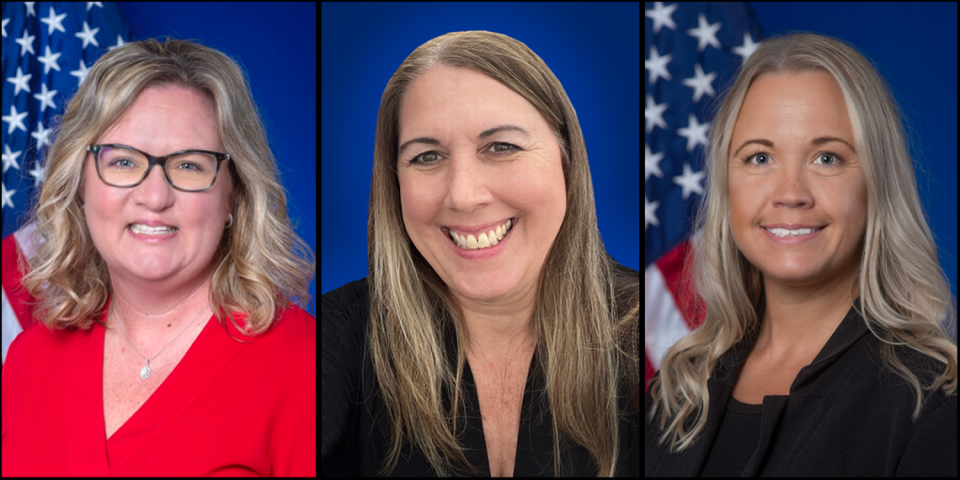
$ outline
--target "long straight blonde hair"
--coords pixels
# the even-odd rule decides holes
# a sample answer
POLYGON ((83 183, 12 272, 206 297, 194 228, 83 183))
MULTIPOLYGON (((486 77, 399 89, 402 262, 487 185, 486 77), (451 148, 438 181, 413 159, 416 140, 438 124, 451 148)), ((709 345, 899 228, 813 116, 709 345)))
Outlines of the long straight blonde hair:
POLYGON ((867 187, 867 221, 859 277, 862 311, 858 311, 872 334, 883 343, 882 356, 885 364, 909 383, 917 395, 913 419, 919 416, 924 401, 923 390, 957 394, 957 346, 941 322, 956 322, 954 299, 938 262, 938 252, 919 198, 912 162, 896 102, 878 72, 862 54, 841 40, 809 33, 795 33, 765 40, 744 63, 716 113, 706 163, 707 190, 697 212, 692 274, 696 292, 707 311, 704 323, 666 351, 659 375, 648 387, 654 404, 647 421, 658 422, 663 433, 659 441, 676 454, 694 444, 705 425, 709 404, 707 381, 715 372, 720 357, 760 324, 756 310, 763 289, 761 273, 738 250, 731 231, 728 174, 730 142, 739 112, 752 82, 763 75, 815 72, 828 72, 840 86, 851 120, 867 187), (897 357, 894 346, 908 347, 944 365, 943 370, 931 385, 921 386, 918 376, 897 357))
POLYGON ((625 370, 618 339, 639 324, 639 276, 620 266, 606 253, 600 236, 586 149, 576 114, 560 82, 541 59, 522 42, 490 31, 453 32, 430 40, 413 51, 391 77, 382 96, 377 122, 368 227, 371 311, 368 344, 379 387, 389 415, 392 445, 379 474, 388 475, 396 466, 404 438, 421 451, 440 476, 479 471, 465 459, 456 431, 464 426, 462 382, 465 332, 462 311, 439 276, 413 245, 402 222, 397 170, 399 108, 406 90, 419 75, 439 65, 469 68, 487 74, 524 97, 545 117, 560 144, 568 210, 540 274, 533 321, 538 334, 537 349, 540 367, 545 374, 547 399, 553 423, 554 469, 559 476, 561 441, 570 440, 586 448, 595 459, 600 476, 614 476, 620 447, 617 383, 625 370), (457 340, 454 372, 449 368, 443 330, 452 329, 457 340), (444 398, 453 399, 448 410, 444 398))

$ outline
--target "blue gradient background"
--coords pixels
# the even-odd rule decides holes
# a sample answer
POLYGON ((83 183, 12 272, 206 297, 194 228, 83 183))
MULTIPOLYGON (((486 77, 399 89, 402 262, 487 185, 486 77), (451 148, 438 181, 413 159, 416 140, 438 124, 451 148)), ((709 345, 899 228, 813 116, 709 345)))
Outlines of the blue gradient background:
POLYGON ((454 31, 485 30, 504 34, 523 42, 544 60, 561 83, 575 108, 586 143, 594 185, 599 226, 607 251, 621 264, 639 270, 639 195, 640 18, 639 3, 323 3, 321 7, 322 113, 322 191, 321 294, 368 275, 366 233, 376 118, 383 89, 396 68, 415 48, 433 38, 454 31))

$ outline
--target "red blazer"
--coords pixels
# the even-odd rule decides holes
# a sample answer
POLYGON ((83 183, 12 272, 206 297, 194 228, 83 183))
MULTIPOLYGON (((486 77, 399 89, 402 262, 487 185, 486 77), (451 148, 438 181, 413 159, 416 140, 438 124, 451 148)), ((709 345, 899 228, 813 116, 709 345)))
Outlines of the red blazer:
MULTIPOLYGON (((95 322, 90 330, 52 331, 37 323, 20 334, 10 346, 2 378, 2 476, 188 476, 316 476, 316 319, 295 305, 281 313, 277 326, 257 338, 244 337, 227 318, 225 323, 233 337, 251 343, 243 344, 231 338, 215 317, 206 326, 176 368, 145 403, 108 441, 106 436, 102 396, 102 372, 105 329, 95 322)), ((236 321, 243 326, 243 316, 236 321)))

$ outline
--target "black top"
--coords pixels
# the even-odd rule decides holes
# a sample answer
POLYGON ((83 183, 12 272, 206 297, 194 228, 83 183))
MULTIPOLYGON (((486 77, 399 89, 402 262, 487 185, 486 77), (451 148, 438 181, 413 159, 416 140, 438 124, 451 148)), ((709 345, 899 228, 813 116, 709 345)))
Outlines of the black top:
MULTIPOLYGON (((853 307, 811 364, 800 370, 787 396, 765 395, 762 405, 746 405, 732 398, 732 391, 741 368, 756 339, 756 330, 721 357, 717 372, 708 380, 709 410, 705 427, 695 444, 679 454, 669 454, 666 445, 658 446, 659 422, 645 424, 645 476, 857 476, 878 477, 901 476, 957 476, 957 395, 947 397, 940 388, 932 395, 925 391, 926 401, 916 423, 910 418, 917 402, 914 390, 898 375, 883 366, 880 354, 882 344, 868 329, 853 307)), ((898 356, 927 387, 945 366, 908 348, 896 347, 898 356)), ((652 404, 648 394, 645 399, 645 411, 650 412, 652 404)))
MULTIPOLYGON (((368 285, 365 277, 324 295, 321 300, 322 354, 321 385, 322 403, 321 476, 375 476, 388 450, 389 431, 383 421, 386 411, 376 387, 376 381, 369 355, 364 355, 369 306, 368 285)), ((543 372, 538 368, 535 353, 528 376, 523 399, 514 476, 553 476, 553 447, 549 413, 541 408, 545 399, 543 372)), ((466 458, 482 472, 482 476, 490 476, 487 453, 476 388, 468 362, 465 369, 463 382, 466 401, 466 429, 458 439, 466 448, 466 458)), ((628 405, 628 387, 621 390, 621 412, 620 433, 621 455, 617 465, 617 476, 639 477, 639 428, 628 405)), ((438 476, 421 452, 405 441, 393 476, 438 476)), ((570 442, 571 448, 562 453, 562 460, 575 476, 596 476, 596 465, 586 449, 570 442)), ((454 359, 451 340, 448 344, 448 358, 454 359)))

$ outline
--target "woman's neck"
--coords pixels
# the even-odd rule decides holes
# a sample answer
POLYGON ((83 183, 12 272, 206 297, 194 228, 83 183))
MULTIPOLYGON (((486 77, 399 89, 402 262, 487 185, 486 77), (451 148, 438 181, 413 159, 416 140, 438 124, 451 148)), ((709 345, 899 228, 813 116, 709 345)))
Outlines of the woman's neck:
POLYGON ((136 338, 146 342, 163 341, 171 332, 175 335, 183 330, 188 322, 195 322, 209 312, 209 293, 210 279, 206 278, 195 285, 161 295, 148 290, 138 290, 129 286, 116 286, 113 293, 111 311, 113 318, 119 320, 126 335, 132 340, 136 338))

